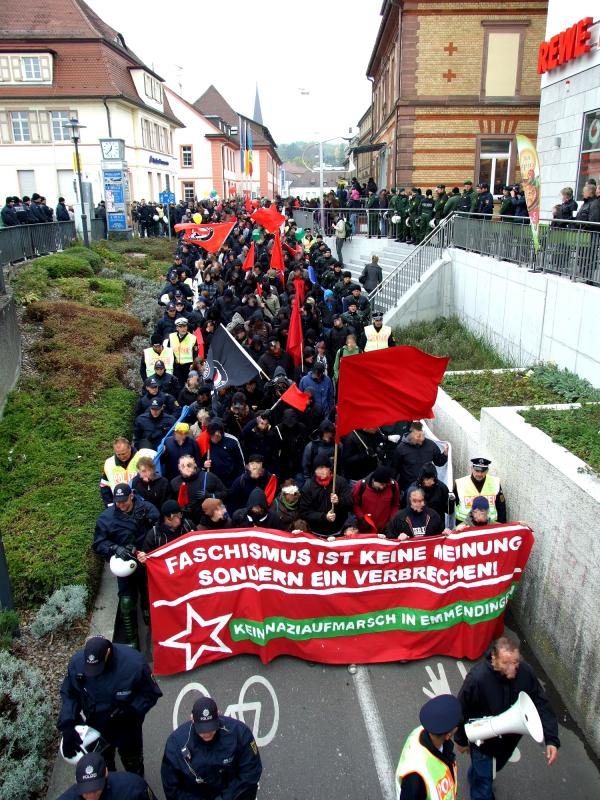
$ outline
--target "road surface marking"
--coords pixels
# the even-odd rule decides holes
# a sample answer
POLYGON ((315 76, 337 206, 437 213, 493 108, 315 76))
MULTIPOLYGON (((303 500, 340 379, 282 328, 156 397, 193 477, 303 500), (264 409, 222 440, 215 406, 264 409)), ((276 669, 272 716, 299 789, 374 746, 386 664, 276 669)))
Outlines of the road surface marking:
POLYGON ((352 677, 367 732, 380 785, 383 800, 396 800, 396 796, 394 772, 388 745, 376 700, 372 687, 367 667, 359 666, 352 677))

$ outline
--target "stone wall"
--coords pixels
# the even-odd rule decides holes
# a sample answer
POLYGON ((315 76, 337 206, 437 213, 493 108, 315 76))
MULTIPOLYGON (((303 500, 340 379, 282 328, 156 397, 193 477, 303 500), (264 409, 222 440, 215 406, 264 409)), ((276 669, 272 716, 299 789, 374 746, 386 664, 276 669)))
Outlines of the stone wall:
POLYGON ((0 416, 3 411, 7 396, 16 383, 20 372, 21 350, 21 337, 16 314, 16 308, 13 298, 9 295, 0 295, 0 339, 3 351, 2 364, 0 371, 0 416))

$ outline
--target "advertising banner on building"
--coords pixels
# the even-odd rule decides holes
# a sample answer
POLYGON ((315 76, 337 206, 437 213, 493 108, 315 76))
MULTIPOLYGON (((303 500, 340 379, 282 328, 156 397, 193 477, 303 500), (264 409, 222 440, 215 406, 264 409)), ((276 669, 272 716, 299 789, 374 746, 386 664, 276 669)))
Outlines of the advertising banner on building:
POLYGON ((256 654, 265 664, 281 654, 331 664, 384 662, 425 658, 436 654, 476 660, 484 651, 492 638, 502 632, 505 609, 519 582, 533 544, 533 531, 517 523, 482 528, 471 528, 442 537, 417 538, 402 542, 364 535, 327 542, 307 534, 295 535, 279 531, 258 529, 192 532, 151 553, 147 559, 155 672, 164 675, 187 671, 210 662, 244 653, 256 654))
POLYGON ((516 134, 521 176, 521 185, 524 193, 530 220, 533 239, 536 254, 539 248, 539 225, 541 190, 539 157, 535 146, 528 136, 516 134))

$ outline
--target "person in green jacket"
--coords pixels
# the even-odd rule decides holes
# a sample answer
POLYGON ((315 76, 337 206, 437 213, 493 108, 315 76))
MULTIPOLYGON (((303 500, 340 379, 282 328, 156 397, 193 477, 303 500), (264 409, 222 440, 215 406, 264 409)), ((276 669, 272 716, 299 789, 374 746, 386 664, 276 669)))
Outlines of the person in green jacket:
POLYGON ((369 191, 368 199, 366 204, 368 220, 368 239, 375 235, 380 239, 379 218, 379 209, 380 205, 379 201, 379 197, 376 192, 369 191))
POLYGON ((337 351, 334 364, 334 380, 337 385, 339 377, 340 362, 342 358, 354 355, 359 354, 363 351, 358 347, 356 334, 348 334, 346 338, 346 343, 337 351))
POLYGON ((450 215, 456 211, 459 203, 461 199, 460 189, 458 187, 454 187, 449 197, 444 206, 443 216, 446 217, 450 215))
MULTIPOLYGON (((514 208, 512 203, 511 190, 510 186, 505 185, 503 188, 503 195, 501 201, 500 210, 499 212, 501 217, 512 217, 514 213, 514 208)), ((503 220, 504 221, 511 221, 509 220, 503 220)))
POLYGON ((445 189, 445 185, 439 184, 436 188, 436 194, 434 208, 434 221, 436 226, 439 225, 444 215, 444 211, 445 205, 448 199, 448 196, 445 189))
POLYGON ((420 191, 417 187, 412 187, 409 191, 409 199, 407 225, 407 230, 408 234, 407 243, 413 244, 418 242, 418 233, 420 225, 420 213, 422 198, 420 191))

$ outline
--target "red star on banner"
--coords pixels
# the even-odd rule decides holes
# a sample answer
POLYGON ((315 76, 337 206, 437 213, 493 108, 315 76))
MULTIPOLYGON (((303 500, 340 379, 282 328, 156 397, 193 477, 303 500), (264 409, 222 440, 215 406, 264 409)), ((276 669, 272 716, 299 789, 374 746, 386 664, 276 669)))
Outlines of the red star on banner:
POLYGON ((161 646, 184 649, 186 658, 186 671, 192 670, 204 652, 222 652, 230 655, 233 651, 219 638, 219 634, 233 615, 229 614, 206 620, 194 610, 191 604, 187 603, 187 616, 186 629, 159 643, 161 646), (200 630, 194 632, 194 623, 200 630), (206 630, 212 627, 212 631, 206 635, 206 630), (214 644, 204 644, 207 640, 214 644))

